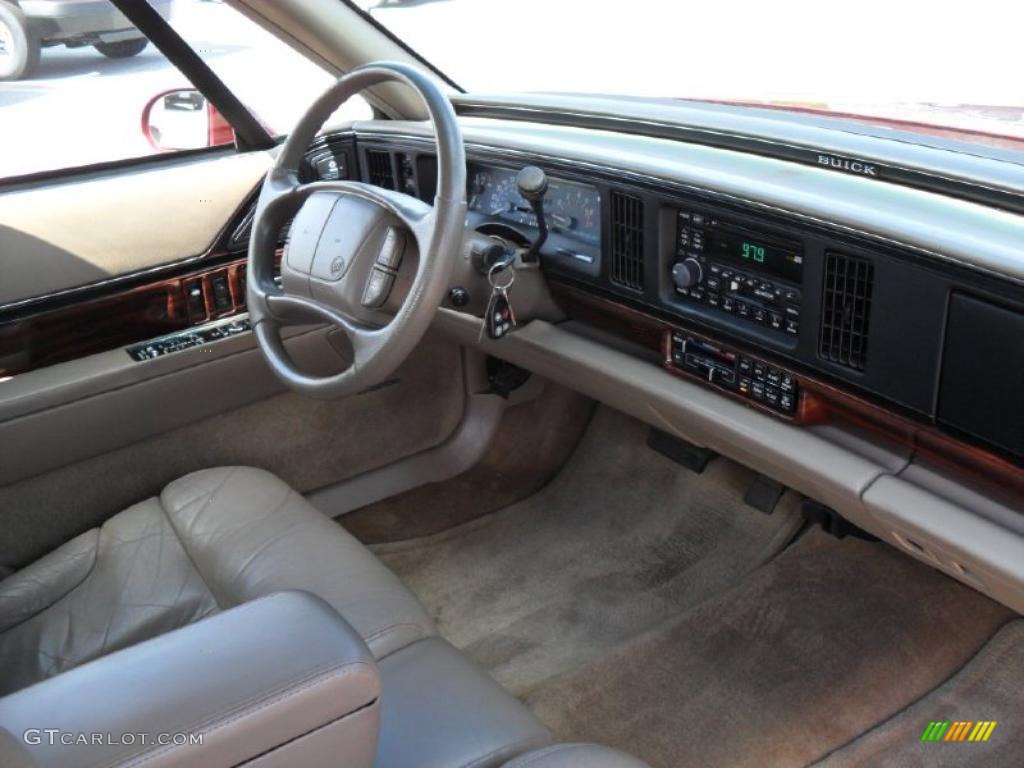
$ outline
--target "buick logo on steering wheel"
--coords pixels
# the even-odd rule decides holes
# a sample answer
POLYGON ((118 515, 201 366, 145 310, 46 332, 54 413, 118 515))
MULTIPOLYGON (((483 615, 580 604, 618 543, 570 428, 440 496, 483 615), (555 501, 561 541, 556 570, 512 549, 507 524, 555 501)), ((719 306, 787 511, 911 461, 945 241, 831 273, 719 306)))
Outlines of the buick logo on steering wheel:
POLYGON ((341 275, 345 270, 346 262, 342 256, 337 256, 332 261, 330 265, 330 269, 332 276, 337 277, 341 275))

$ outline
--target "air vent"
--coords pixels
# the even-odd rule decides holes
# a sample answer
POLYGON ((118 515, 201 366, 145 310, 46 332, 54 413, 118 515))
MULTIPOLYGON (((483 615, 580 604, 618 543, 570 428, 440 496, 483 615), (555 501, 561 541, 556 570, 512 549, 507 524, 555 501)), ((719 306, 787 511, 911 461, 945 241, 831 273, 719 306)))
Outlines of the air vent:
POLYGON ((610 197, 611 211, 611 250, 610 279, 616 284, 641 291, 644 286, 643 263, 643 201, 638 197, 613 190, 610 197))
POLYGON ((873 277, 873 264, 867 260, 833 252, 826 252, 820 344, 820 354, 822 358, 858 371, 863 370, 866 362, 873 277))
POLYGON ((366 157, 370 184, 389 189, 395 189, 394 176, 390 152, 377 150, 367 150, 366 157))

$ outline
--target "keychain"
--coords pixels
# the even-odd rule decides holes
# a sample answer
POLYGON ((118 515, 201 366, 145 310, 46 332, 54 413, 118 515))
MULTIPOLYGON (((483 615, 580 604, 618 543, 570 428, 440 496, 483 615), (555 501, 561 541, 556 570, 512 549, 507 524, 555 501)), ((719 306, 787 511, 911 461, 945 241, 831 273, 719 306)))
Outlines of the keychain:
POLYGON ((492 266, 488 273, 488 281, 491 286, 492 290, 484 315, 484 322, 479 339, 482 340, 485 333, 492 339, 497 340, 503 337, 516 326, 516 319, 509 299, 508 294, 515 280, 515 272, 508 263, 498 262, 492 266), (508 271, 508 279, 505 283, 500 282, 500 274, 508 271))

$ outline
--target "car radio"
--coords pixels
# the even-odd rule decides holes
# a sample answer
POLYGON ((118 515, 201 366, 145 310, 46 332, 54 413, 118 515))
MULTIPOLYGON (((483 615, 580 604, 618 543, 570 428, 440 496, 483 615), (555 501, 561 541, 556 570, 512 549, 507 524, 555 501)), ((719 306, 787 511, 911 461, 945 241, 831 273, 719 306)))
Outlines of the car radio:
POLYGON ((670 266, 676 296, 792 336, 798 335, 800 326, 801 287, 803 272, 803 253, 800 245, 779 236, 759 233, 703 213, 681 210, 677 213, 676 258, 670 266))

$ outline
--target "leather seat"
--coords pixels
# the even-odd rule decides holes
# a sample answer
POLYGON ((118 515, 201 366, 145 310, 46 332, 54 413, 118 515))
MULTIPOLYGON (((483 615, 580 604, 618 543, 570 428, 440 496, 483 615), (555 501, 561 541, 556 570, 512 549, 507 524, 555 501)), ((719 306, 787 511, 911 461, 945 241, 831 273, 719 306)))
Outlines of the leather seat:
POLYGON ((174 481, 158 496, 135 505, 0 582, 0 695, 7 694, 115 651, 171 631, 221 611, 282 590, 305 590, 322 598, 357 631, 377 661, 418 640, 436 634, 435 625, 418 601, 374 555, 275 476, 253 468, 233 467, 201 471, 174 481))

